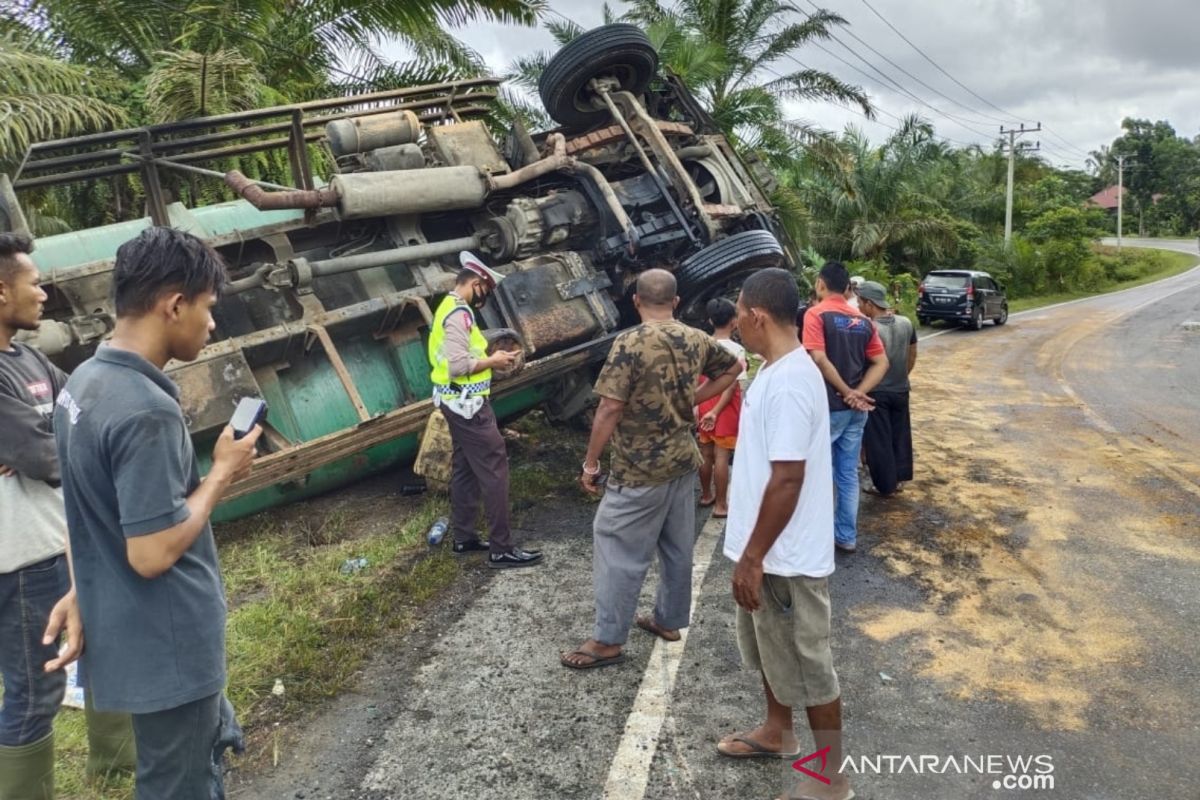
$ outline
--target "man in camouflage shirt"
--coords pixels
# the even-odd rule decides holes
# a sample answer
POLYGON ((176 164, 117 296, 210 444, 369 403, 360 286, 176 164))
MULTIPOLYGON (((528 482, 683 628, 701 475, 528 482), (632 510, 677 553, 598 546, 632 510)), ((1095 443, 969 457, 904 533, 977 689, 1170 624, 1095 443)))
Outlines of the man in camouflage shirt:
POLYGON ((614 440, 610 478, 594 520, 594 581, 596 616, 593 638, 560 657, 564 667, 586 669, 619 663, 645 575, 657 549, 661 571, 653 617, 636 617, 638 626, 669 641, 677 641, 690 616, 692 559, 695 536, 695 491, 700 455, 694 436, 694 405, 721 393, 740 375, 740 362, 711 337, 672 318, 678 300, 674 275, 656 268, 639 275, 634 302, 643 323, 617 337, 594 389, 600 399, 582 469, 581 484, 590 494, 599 494, 600 456, 610 439, 614 440), (701 373, 711 379, 697 390, 701 373))

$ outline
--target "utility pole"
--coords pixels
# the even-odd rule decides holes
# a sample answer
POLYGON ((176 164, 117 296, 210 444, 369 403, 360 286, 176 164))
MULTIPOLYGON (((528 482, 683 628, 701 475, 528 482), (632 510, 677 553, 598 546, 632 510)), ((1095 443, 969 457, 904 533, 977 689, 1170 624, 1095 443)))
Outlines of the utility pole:
POLYGON ((1125 159, 1125 155, 1118 155, 1118 202, 1117 225, 1117 246, 1120 250, 1122 246, 1123 228, 1123 171, 1125 159))
POLYGON ((1011 128, 1006 131, 1003 125, 999 127, 1001 135, 1007 134, 1009 138, 1008 147, 1008 163, 1005 226, 1005 247, 1010 244, 1012 232, 1012 210, 1013 200, 1014 166, 1016 146, 1016 137, 1028 133, 1041 132, 1041 125, 1039 121, 1036 128, 1028 129, 1022 124, 1020 128, 1015 129, 1011 128))

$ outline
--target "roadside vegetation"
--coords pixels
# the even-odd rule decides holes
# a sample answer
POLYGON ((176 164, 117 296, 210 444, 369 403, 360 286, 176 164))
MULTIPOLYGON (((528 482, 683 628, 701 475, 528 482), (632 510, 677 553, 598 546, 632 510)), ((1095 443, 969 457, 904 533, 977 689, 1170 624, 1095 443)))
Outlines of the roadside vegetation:
MULTIPOLYGON (((248 750, 240 765, 270 764, 286 753, 288 725, 349 687, 367 662, 419 622, 425 605, 458 580, 483 580, 490 574, 479 557, 457 558, 450 553, 448 537, 439 548, 428 548, 425 537, 430 525, 449 508, 445 494, 436 493, 406 498, 395 491, 401 476, 391 473, 349 490, 218 526, 215 531, 230 612, 227 633, 229 683, 227 691, 247 735, 248 750)), ((513 524, 519 527, 522 514, 536 505, 564 497, 584 499, 576 489, 579 453, 586 447, 585 433, 549 424, 540 413, 532 413, 505 430, 510 457, 513 524)), ((92 783, 84 778, 87 744, 82 712, 65 708, 56 719, 58 797, 68 800, 130 800, 133 781, 123 775, 92 783)))

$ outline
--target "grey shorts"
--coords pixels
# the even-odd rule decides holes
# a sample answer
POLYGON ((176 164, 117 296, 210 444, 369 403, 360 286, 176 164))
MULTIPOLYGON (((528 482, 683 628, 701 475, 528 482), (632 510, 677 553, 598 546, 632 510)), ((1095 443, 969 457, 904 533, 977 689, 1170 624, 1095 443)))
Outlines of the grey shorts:
POLYGON ((839 682, 833 666, 830 645, 831 612, 827 578, 785 577, 767 574, 763 576, 762 606, 753 614, 737 607, 737 634, 739 647, 745 667, 762 672, 777 700, 788 707, 814 707, 831 702, 840 696, 839 682))

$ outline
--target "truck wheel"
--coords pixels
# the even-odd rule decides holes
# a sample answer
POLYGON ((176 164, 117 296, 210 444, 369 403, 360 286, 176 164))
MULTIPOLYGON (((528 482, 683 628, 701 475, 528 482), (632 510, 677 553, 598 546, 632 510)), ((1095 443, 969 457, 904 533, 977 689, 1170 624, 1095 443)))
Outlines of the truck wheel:
POLYGON ((658 53, 640 27, 628 24, 611 24, 590 30, 568 43, 549 61, 538 82, 539 93, 545 109, 554 120, 569 128, 585 128, 609 117, 607 109, 594 107, 588 83, 595 77, 613 77, 618 81, 621 89, 637 95, 643 91, 658 69, 658 53))
POLYGON ((763 230, 751 230, 735 234, 706 247, 683 261, 675 272, 678 286, 677 291, 681 301, 681 317, 690 323, 704 320, 706 313, 704 307, 709 299, 730 293, 749 273, 765 268, 782 266, 785 260, 782 247, 771 232, 763 230))

